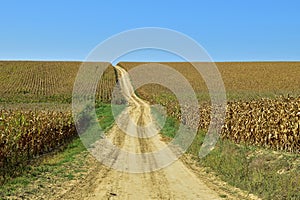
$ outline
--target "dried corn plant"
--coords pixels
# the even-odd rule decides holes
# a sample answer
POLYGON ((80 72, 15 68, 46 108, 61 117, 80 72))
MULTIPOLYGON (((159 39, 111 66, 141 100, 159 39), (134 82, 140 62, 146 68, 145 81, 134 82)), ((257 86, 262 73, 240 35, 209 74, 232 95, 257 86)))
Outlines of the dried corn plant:
POLYGON ((1 175, 4 179, 5 174, 18 173, 15 169, 17 169, 21 166, 26 165, 27 161, 33 158, 53 150, 71 141, 77 134, 70 110, 66 112, 46 111, 27 111, 5 110, 0 110, 0 177, 0 183, 1 181, 1 175))
MULTIPOLYGON (((296 153, 300 153, 300 97, 296 98, 290 97, 285 98, 283 97, 271 99, 266 98, 258 100, 228 102, 226 112, 225 124, 223 126, 221 133, 222 138, 226 138, 238 143, 244 143, 259 146, 268 147, 277 150, 282 150, 296 153)), ((211 107, 208 103, 200 105, 200 112, 199 129, 207 130, 210 122, 211 107)), ((180 120, 180 114, 175 116, 180 120)), ((169 114, 178 113, 179 112, 173 112, 169 114)))
POLYGON ((238 143, 245 143, 273 148, 273 149, 286 151, 300 153, 300 97, 296 98, 289 97, 285 98, 281 97, 276 99, 267 99, 255 100, 247 102, 242 101, 229 103, 227 109, 225 126, 223 127, 222 134, 223 138, 228 138, 238 143))

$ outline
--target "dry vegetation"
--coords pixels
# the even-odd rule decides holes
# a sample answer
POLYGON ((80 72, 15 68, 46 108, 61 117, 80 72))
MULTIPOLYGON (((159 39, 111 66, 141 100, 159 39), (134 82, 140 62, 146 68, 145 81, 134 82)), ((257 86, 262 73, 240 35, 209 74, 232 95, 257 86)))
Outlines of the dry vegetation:
MULTIPOLYGON (((71 103, 74 82, 81 63, 77 62, 6 62, 0 62, 0 183, 4 181, 6 176, 14 176, 18 174, 22 171, 22 166, 26 165, 30 159, 35 158, 41 155, 52 151, 69 143, 77 134, 71 112, 69 103, 71 103)), ((115 72, 112 66, 109 66, 98 83, 96 95, 96 100, 102 102, 109 102, 111 99, 111 95, 116 82, 115 72)))
POLYGON ((279 98, 275 99, 271 99, 253 100, 249 102, 235 102, 229 103, 227 111, 226 122, 222 132, 222 136, 230 139, 237 143, 245 143, 267 147, 271 147, 276 150, 283 150, 296 153, 300 153, 300 98, 279 98))
POLYGON ((0 111, 0 129, 1 133, 0 138, 0 183, 5 180, 5 177, 9 175, 15 175, 19 173, 18 169, 21 169, 22 165, 26 165, 27 161, 38 156, 51 151, 71 141, 77 134, 72 117, 71 112, 41 111, 37 112, 31 111, 1 110, 0 111))
MULTIPOLYGON (((300 96, 300 77, 299 79, 300 71, 300 62, 238 62, 218 63, 217 61, 216 65, 222 76, 227 94, 227 98, 230 100, 238 100, 242 99, 246 100, 251 99, 255 99, 263 97, 273 97, 281 95, 287 95, 300 96)), ((208 90, 202 78, 192 65, 188 63, 182 63, 161 63, 173 68, 186 77, 196 92, 199 96, 199 100, 208 100, 208 90)), ((164 88, 154 85, 149 84, 144 86, 139 90, 139 94, 146 97, 149 99, 154 99, 155 97, 164 93, 171 93, 164 88)), ((129 70, 143 63, 122 62, 118 64, 128 70, 129 70)))
MULTIPOLYGON (((14 103, 18 102, 23 103, 44 102, 67 103, 71 103, 73 88, 77 73, 81 64, 80 62, 42 62, 2 61, 0 64, 0 102, 8 102, 14 103)), ((104 74, 98 85, 97 99, 103 101, 110 101, 112 89, 115 84, 115 77, 114 70, 111 65, 104 74)))
MULTIPOLYGON (((227 93, 227 97, 229 101, 227 105, 225 124, 222 130, 222 137, 228 138, 237 143, 244 143, 261 146, 270 147, 277 150, 282 150, 300 153, 300 98, 296 97, 300 95, 300 77, 300 63, 295 62, 287 63, 280 62, 240 63, 216 63, 224 82, 227 93)), ((187 63, 163 63, 175 69, 187 78, 198 95, 200 103, 200 129, 207 129, 210 121, 210 107, 207 89, 203 80, 192 66, 187 63)), ((181 119, 180 107, 179 107, 175 97, 169 89, 153 84, 148 84, 138 89, 138 94, 150 102, 160 104, 166 107, 168 114, 179 120, 181 119)), ((119 65, 129 70, 143 63, 120 63, 119 65)))
POLYGON ((0 62, 0 89, 1 101, 7 102, 34 102, 54 100, 65 102, 70 100, 70 96, 72 92, 75 79, 80 63, 72 62, 68 63, 68 62, 63 63, 61 62, 0 62))
MULTIPOLYGON (((300 153, 300 98, 291 98, 262 99, 258 100, 244 101, 228 102, 225 123, 221 133, 223 138, 227 138, 237 143, 243 143, 271 148, 275 150, 282 150, 296 153, 300 153)), ((200 128, 207 131, 210 119, 210 105, 206 104, 200 107, 200 128)))

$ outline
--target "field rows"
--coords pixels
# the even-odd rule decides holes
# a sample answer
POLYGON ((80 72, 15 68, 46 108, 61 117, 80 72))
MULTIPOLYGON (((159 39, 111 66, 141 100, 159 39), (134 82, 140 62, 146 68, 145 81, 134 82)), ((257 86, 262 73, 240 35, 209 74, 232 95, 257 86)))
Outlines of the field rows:
MULTIPOLYGON (((217 62, 216 65, 222 77, 226 91, 228 100, 238 100, 242 99, 246 100, 251 99, 255 99, 265 97, 269 97, 273 98, 280 95, 287 95, 300 96, 300 62, 225 62, 227 63, 217 62)), ((186 78, 186 79, 191 85, 198 96, 200 101, 205 101, 209 100, 208 90, 203 79, 197 70, 189 63, 174 63, 170 62, 168 63, 160 63, 174 69, 186 78)), ((163 94, 167 95, 171 95, 170 90, 155 84, 149 84, 142 87, 139 91, 143 95, 147 96, 147 99, 152 99, 163 94)), ((121 62, 119 65, 128 70, 135 68, 144 63, 132 62, 121 62)))
MULTIPOLYGON (((80 62, 15 62, 11 61, 7 62, 2 61, 0 64, 0 101, 5 102, 11 102, 13 103, 18 102, 23 103, 44 102, 71 103, 73 88, 77 73, 81 64, 80 62)), ((97 95, 98 100, 109 101, 111 97, 111 93, 116 80, 113 68, 110 66, 106 71, 98 84, 97 95)))

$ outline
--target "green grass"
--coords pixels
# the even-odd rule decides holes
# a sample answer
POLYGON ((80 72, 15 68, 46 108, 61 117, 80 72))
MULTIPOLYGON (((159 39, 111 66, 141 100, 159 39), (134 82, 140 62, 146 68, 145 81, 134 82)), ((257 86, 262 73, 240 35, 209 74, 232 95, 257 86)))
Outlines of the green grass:
POLYGON ((178 129, 179 123, 175 119, 171 117, 167 117, 166 120, 166 122, 164 126, 161 131, 165 134, 163 135, 171 138, 175 137, 176 133, 176 132, 178 129))
MULTIPOLYGON (((263 148, 246 145, 236 144, 228 140, 223 139, 219 139, 214 149, 203 159, 198 158, 198 154, 206 133, 203 131, 199 131, 187 152, 195 158, 200 166, 207 168, 207 172, 212 172, 218 176, 223 180, 233 186, 249 192, 258 196, 264 199, 276 200, 277 199, 300 199, 300 155, 283 152, 276 152, 263 148)), ((164 127, 161 132, 165 137, 174 137, 176 129, 178 125, 174 119, 168 117, 164 127)))
POLYGON ((113 105, 113 108, 112 107, 111 104, 105 104, 101 103, 97 105, 96 111, 97 117, 98 117, 101 128, 105 131, 111 127, 115 120, 115 116, 117 116, 124 110, 125 106, 126 105, 113 105), (113 116, 112 110, 113 109, 114 109, 114 114, 113 116))
POLYGON ((82 116, 90 121, 90 122, 83 132, 84 133, 81 133, 80 137, 84 145, 88 148, 90 148, 94 143, 96 141, 102 138, 104 133, 109 129, 110 129, 113 124, 115 120, 115 116, 119 115, 121 112, 125 107, 124 105, 114 105, 113 109, 114 109, 115 113, 113 115, 111 104, 107 104, 99 103, 101 104, 97 104, 96 109, 97 121, 93 121, 92 118, 88 112, 84 114, 86 116, 82 116))

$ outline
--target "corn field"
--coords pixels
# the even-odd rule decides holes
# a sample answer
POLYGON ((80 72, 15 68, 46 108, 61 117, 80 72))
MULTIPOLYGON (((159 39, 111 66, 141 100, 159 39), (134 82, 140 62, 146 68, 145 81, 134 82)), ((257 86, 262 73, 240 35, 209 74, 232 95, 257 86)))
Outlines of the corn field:
POLYGON ((73 139, 77 135, 71 113, 71 112, 40 111, 39 112, 27 111, 0 110, 0 129, 1 133, 0 138, 0 177, 5 178, 5 174, 15 173, 14 167, 19 167, 25 164, 29 160, 45 153, 47 153, 65 144, 73 139))
MULTIPOLYGON (((221 136, 229 139, 237 143, 245 143, 253 145, 268 147, 273 149, 300 153, 300 92, 299 87, 300 81, 299 77, 300 73, 300 62, 234 62, 222 63, 215 63, 221 74, 225 87, 228 101, 227 105, 225 123, 222 129, 221 136), (298 98, 288 97, 293 96, 298 98)), ((209 127, 211 108, 209 103, 209 95, 205 84, 199 73, 188 63, 161 63, 176 70, 186 78, 194 89, 200 103, 200 128, 205 130, 209 127)), ((148 101, 152 104, 159 104, 164 106, 168 114, 176 119, 181 120, 180 108, 175 96, 171 91, 156 84, 149 84, 139 88, 137 92, 140 96, 148 101)), ((118 64, 128 70, 145 63, 125 62, 118 64)), ((188 115, 194 111, 188 111, 187 116, 193 119, 193 116, 188 115)), ((195 120, 187 120, 196 123, 195 120)), ((186 108, 188 110, 193 108, 186 108)))
MULTIPOLYGON (((244 100, 266 98, 264 97, 273 98, 282 95, 286 96, 289 94, 295 96, 300 96, 300 62, 215 62, 216 66, 221 74, 227 94, 227 98, 230 100, 244 100)), ((209 97, 208 90, 204 81, 204 80, 197 70, 189 63, 185 62, 163 62, 162 64, 174 69, 186 78, 193 88, 200 101, 208 101, 209 97)), ((139 93, 143 92, 143 95, 148 96, 167 94, 171 94, 167 89, 154 84, 149 84, 141 87, 139 93)), ((118 64, 128 71, 142 64, 147 64, 140 62, 122 62, 118 64)))
MULTIPOLYGON (((65 109, 61 110, 57 109, 36 109, 34 103, 38 103, 37 106, 42 102, 56 104, 55 108, 58 108, 61 103, 71 103, 74 83, 78 70, 82 63, 78 62, 25 62, 3 61, 0 64, 0 102, 4 103, 1 107, 6 107, 5 103, 10 103, 13 108, 14 104, 18 103, 19 107, 23 102, 27 109, 0 109, 0 183, 5 180, 6 175, 15 175, 19 173, 17 169, 22 169, 30 160, 41 155, 52 151, 70 142, 77 134, 70 109, 65 109)), ((105 102, 110 102, 112 97, 112 92, 116 82, 116 74, 113 67, 109 66, 106 70, 97 84, 96 96, 96 101, 105 102)), ((76 123, 83 123, 84 119, 80 120, 76 123)))
MULTIPOLYGON (((79 67, 83 64, 79 62, 54 62, 10 61, 0 61, 0 102, 18 103, 37 103, 44 102, 67 103, 71 103, 74 83, 79 69, 79 67)), ((113 67, 109 66, 104 73, 98 84, 96 98, 100 101, 110 101, 111 97, 111 93, 116 81, 115 73, 113 67)))
POLYGON ((269 147, 276 150, 283 150, 291 152, 300 153, 300 97, 296 98, 289 97, 285 98, 255 100, 248 102, 232 102, 228 104, 226 116, 226 122, 222 132, 222 137, 231 139, 237 143, 246 143, 248 144, 269 147))
MULTIPOLYGON (((237 143, 241 143, 271 148, 275 150, 280 150, 297 153, 300 153, 300 97, 296 98, 290 97, 279 97, 274 99, 266 98, 248 101, 232 101, 227 103, 225 122, 221 131, 221 137, 229 139, 237 143)), ((209 103, 202 103, 199 107, 200 118, 199 121, 199 129, 207 130, 210 122, 211 107, 209 103)), ((182 120, 182 115, 180 111, 180 107, 176 101, 166 101, 162 103, 166 108, 169 115, 179 120, 182 120)), ((196 120, 192 120, 193 116, 185 115, 191 119, 185 120, 196 124, 189 124, 194 126, 198 125, 196 120)), ((188 113, 194 113, 188 105, 186 107, 188 113)))

